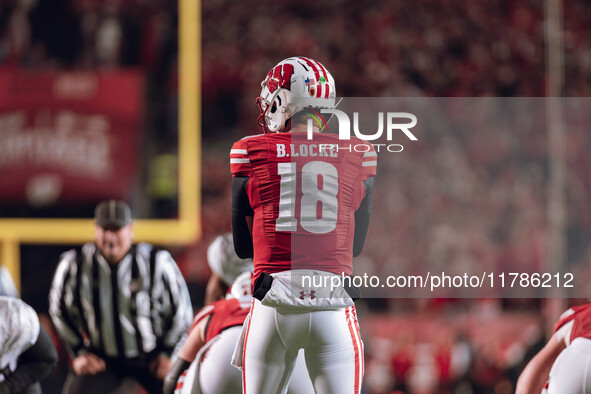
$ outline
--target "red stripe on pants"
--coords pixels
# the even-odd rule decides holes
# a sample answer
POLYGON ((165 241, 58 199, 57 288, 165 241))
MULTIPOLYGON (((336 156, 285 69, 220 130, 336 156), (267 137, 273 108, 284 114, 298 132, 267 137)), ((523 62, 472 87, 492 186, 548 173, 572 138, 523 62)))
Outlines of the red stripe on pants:
POLYGON ((360 340, 358 326, 355 324, 354 326, 354 319, 355 313, 353 307, 350 307, 345 309, 348 325, 351 336, 355 354, 355 374, 354 393, 359 394, 361 387, 361 381, 360 376, 363 370, 363 361, 361 360, 362 352, 360 340))

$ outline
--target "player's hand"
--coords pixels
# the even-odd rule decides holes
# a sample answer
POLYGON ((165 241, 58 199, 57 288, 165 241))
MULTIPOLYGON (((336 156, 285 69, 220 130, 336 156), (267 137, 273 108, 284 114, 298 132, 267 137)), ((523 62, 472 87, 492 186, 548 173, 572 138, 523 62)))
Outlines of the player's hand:
POLYGON ((159 355, 149 363, 149 371, 160 380, 164 380, 164 379, 172 366, 173 363, 169 357, 163 355, 159 355))
POLYGON ((95 375, 100 372, 104 371, 106 367, 105 361, 101 358, 91 353, 87 353, 76 357, 73 361, 72 366, 75 373, 80 376, 85 375, 95 375))

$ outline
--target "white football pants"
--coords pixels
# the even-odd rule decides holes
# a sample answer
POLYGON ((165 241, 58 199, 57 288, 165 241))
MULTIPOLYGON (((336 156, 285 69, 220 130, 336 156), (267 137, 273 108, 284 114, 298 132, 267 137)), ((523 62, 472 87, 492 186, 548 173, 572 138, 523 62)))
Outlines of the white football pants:
POLYGON ((576 338, 573 342, 560 353, 553 365, 549 375, 549 384, 547 394, 591 394, 591 340, 583 338, 576 338))
POLYGON ((360 394, 363 371, 363 344, 360 338, 356 314, 354 306, 332 310, 310 311, 303 309, 279 309, 265 306, 255 299, 251 309, 243 355, 244 394, 270 394, 285 393, 293 373, 299 349, 304 349, 305 360, 316 394, 360 394))
MULTIPOLYGON (((242 376, 241 371, 230 364, 231 357, 241 332, 241 325, 224 330, 201 349, 177 387, 174 394, 242 394, 242 376)), ((288 394, 310 394, 314 392, 302 354, 297 359, 293 382, 289 384, 288 394)))

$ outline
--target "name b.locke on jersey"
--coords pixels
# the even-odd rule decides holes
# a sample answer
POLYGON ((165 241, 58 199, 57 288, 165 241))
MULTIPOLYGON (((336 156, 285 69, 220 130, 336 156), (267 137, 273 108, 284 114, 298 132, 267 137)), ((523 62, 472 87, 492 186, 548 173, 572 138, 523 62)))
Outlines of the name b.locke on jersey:
POLYGON ((287 157, 337 157, 339 147, 335 144, 290 144, 288 149, 285 144, 276 144, 278 158, 287 157))

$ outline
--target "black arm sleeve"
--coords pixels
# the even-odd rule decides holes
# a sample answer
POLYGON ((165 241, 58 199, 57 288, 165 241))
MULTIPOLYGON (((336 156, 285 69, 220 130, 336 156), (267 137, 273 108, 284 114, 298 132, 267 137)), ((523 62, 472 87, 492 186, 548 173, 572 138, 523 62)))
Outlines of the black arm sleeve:
POLYGON ((231 217, 233 238, 235 251, 238 256, 243 259, 253 257, 253 245, 250 231, 246 219, 249 216, 254 216, 246 191, 246 187, 249 177, 232 177, 232 213, 231 217))
POLYGON ((191 364, 192 363, 179 357, 173 365, 166 376, 164 380, 163 387, 163 394, 173 394, 176 388, 178 380, 182 374, 186 369, 190 367, 191 364))
POLYGON ((353 251, 353 256, 355 257, 359 256, 363 248, 368 230, 372 209, 372 205, 373 183, 374 185, 373 177, 371 177, 364 181, 365 189, 365 195, 358 209, 355 213, 355 227, 353 251))
POLYGON ((16 370, 13 373, 6 377, 6 381, 11 388, 11 392, 18 393, 34 383, 40 381, 50 374, 57 363, 58 359, 57 353, 52 341, 47 332, 40 326, 39 337, 34 345, 26 351, 19 357, 16 370))

